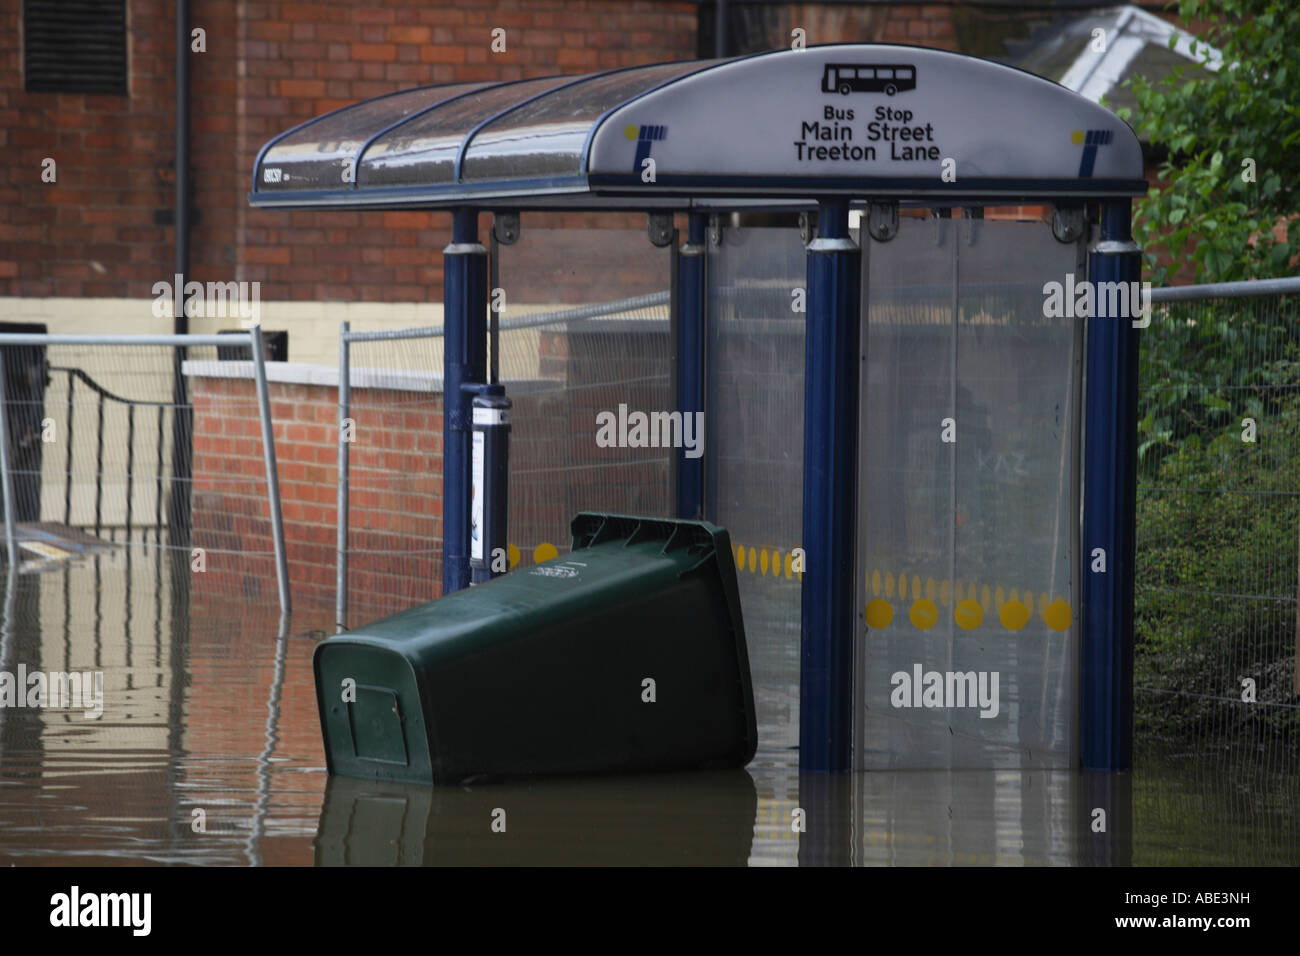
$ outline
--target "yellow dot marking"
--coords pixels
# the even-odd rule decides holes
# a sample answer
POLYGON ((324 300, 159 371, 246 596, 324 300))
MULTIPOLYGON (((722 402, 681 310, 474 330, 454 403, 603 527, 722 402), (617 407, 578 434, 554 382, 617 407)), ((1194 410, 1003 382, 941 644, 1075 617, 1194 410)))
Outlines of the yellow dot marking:
MULTIPOLYGON (((629 124, 625 127, 624 134, 628 140, 636 140, 639 130, 636 125, 629 124)), ((1079 133, 1080 137, 1083 134, 1079 133)), ((1076 142, 1081 142, 1081 139, 1076 142)))
POLYGON ((756 549, 750 547, 748 555, 748 570, 752 573, 755 571, 757 559, 756 549))
POLYGON ((915 599, 922 596, 921 583, 919 576, 913 574, 912 581, 912 593, 915 599))
POLYGON ((1011 600, 1002 605, 998 613, 1001 622, 1006 629, 1015 632, 1023 628, 1029 620, 1029 609, 1017 600, 1011 600))
POLYGON ((925 586, 925 598, 933 603, 936 597, 936 581, 932 578, 927 578, 925 586))
POLYGON ((892 597, 894 593, 894 580, 892 572, 886 572, 884 588, 886 597, 892 597))
POLYGON ((508 566, 512 569, 517 566, 521 558, 521 553, 519 548, 513 544, 508 544, 507 554, 508 560, 508 566))
POLYGON ((1074 145, 1080 145, 1084 143, 1085 137, 1084 131, 1080 129, 1077 129, 1072 132, 1070 137, 1071 141, 1074 145))
MULTIPOLYGON (((993 605, 999 609, 1006 603, 1006 597, 1003 589, 1000 585, 995 591, 993 605)), ((984 604, 988 602, 980 602, 984 604)))
MULTIPOLYGON (((983 606, 989 606, 993 604, 989 586, 986 584, 981 588, 979 603, 983 606)), ((1000 601, 999 604, 994 606, 1000 606, 1000 601)))
POLYGON ((946 579, 940 584, 940 602, 942 606, 947 607, 949 606, 952 595, 951 582, 946 579))
POLYGON ((743 571, 745 566, 745 558, 746 552, 743 545, 737 545, 736 561, 737 569, 743 571))
POLYGON ((784 565, 785 575, 786 579, 791 579, 793 575, 793 553, 789 553, 785 555, 784 565))
POLYGON ((919 629, 928 630, 936 624, 938 619, 938 611, 933 602, 921 598, 913 603, 909 612, 909 617, 913 625, 919 629))
POLYGON ((867 625, 874 630, 879 630, 888 627, 892 621, 893 615, 893 608, 889 602, 877 598, 867 603, 865 610, 865 617, 867 625))
POLYGON ((552 559, 558 556, 558 550, 553 544, 543 542, 534 548, 533 555, 534 562, 539 564, 552 559))
POLYGON ((874 570, 871 575, 871 588, 873 595, 879 595, 881 588, 881 577, 878 570, 874 570))
POLYGON ((977 603, 970 600, 964 600, 957 605, 954 612, 955 623, 962 629, 967 631, 975 629, 982 623, 983 615, 983 608, 977 603))
POLYGON ((1069 604, 1059 598, 1047 606, 1043 613, 1044 619, 1050 630, 1057 632, 1063 631, 1069 628, 1072 622, 1072 616, 1069 604))
POLYGON ((769 555, 767 549, 762 549, 759 562, 762 575, 767 575, 769 564, 769 555))

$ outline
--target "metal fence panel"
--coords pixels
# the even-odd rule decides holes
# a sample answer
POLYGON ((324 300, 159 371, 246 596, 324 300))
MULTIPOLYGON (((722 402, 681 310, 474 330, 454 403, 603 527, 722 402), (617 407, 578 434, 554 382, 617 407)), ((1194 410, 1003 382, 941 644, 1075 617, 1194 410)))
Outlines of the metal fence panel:
POLYGON ((1143 411, 1138 498, 1135 695, 1138 740, 1150 752, 1167 755, 1247 754, 1259 767, 1294 773, 1300 726, 1300 699, 1296 684, 1297 537, 1300 521, 1300 279, 1155 290, 1152 323, 1142 333, 1141 403, 1143 411))

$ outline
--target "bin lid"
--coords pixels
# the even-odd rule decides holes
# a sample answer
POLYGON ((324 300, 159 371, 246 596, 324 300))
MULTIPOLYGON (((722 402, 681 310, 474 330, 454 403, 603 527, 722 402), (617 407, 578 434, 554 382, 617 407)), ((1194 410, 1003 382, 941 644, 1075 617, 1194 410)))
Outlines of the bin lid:
POLYGON ((488 208, 680 208, 726 200, 809 200, 828 195, 999 201, 1140 195, 1146 191, 1141 149, 1135 132, 1114 113, 1052 81, 1000 64, 956 53, 903 45, 837 44, 723 59, 664 63, 575 76, 555 76, 497 83, 455 83, 399 91, 326 113, 280 134, 263 146, 254 163, 250 203, 266 208, 383 208, 465 206, 488 208))

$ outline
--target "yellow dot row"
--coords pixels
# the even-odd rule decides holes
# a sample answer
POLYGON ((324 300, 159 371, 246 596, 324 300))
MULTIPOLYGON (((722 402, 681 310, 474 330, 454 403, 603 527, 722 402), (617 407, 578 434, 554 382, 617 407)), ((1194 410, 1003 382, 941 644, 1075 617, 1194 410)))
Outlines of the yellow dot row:
MULTIPOLYGON (((1028 624, 1032 614, 1031 607, 1019 600, 1011 599, 997 606, 998 619, 1004 628, 1013 632, 1021 630, 1028 624)), ((1060 597, 1040 608, 1040 615, 1050 630, 1058 632, 1068 629, 1072 621, 1072 613, 1069 604, 1060 597)), ((958 602, 953 611, 953 619, 959 628, 969 631, 979 627, 983 623, 985 615, 984 605, 969 599, 958 602)), ((920 598, 912 602, 908 612, 909 621, 918 629, 928 630, 938 623, 940 610, 931 599, 920 598)), ((871 629, 880 630, 889 627, 894 617, 894 608, 890 602, 876 597, 868 602, 865 611, 866 622, 871 629)))
POLYGON ((737 570, 747 570, 752 573, 780 577, 784 568, 784 578, 789 579, 797 578, 801 580, 803 572, 793 568, 794 559, 793 552, 789 550, 750 548, 740 545, 734 545, 735 563, 737 570))
MULTIPOLYGON (((1036 610, 1049 629, 1060 632, 1070 628, 1073 616, 1069 603, 1059 596, 1054 599, 1045 593, 1035 595, 1031 589, 1008 588, 927 578, 923 583, 919 576, 873 570, 867 574, 864 582, 873 598, 866 607, 867 624, 874 629, 886 628, 893 621, 893 606, 888 599, 912 600, 908 613, 909 621, 919 629, 928 630, 938 622, 939 608, 953 606, 954 622, 964 630, 973 630, 983 623, 987 608, 995 608, 1002 627, 1014 632, 1026 626, 1036 610)), ((733 547, 736 569, 765 576, 801 579, 804 572, 793 570, 793 549, 757 548, 737 544, 733 547)))

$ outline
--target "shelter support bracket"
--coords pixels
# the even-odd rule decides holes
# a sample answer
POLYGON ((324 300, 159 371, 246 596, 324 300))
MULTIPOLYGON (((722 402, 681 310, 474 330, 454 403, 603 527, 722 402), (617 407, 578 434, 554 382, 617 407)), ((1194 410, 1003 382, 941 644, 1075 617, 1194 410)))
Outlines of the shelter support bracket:
POLYGON ((1086 226, 1085 209, 1081 206, 1064 206, 1058 205, 1053 208, 1052 219, 1052 229, 1054 238, 1059 242, 1069 244, 1077 241, 1084 233, 1086 226))
POLYGON ((899 207, 897 202, 873 202, 869 204, 867 216, 869 236, 877 242, 887 242, 891 240, 899 233, 899 207))
POLYGON ((665 248, 673 243, 675 235, 675 230, 672 213, 648 213, 647 218, 647 234, 650 241, 656 248, 665 248))
POLYGON ((520 215, 518 211, 511 212, 498 212, 493 214, 492 235, 500 245, 511 245, 518 241, 521 233, 520 215))

